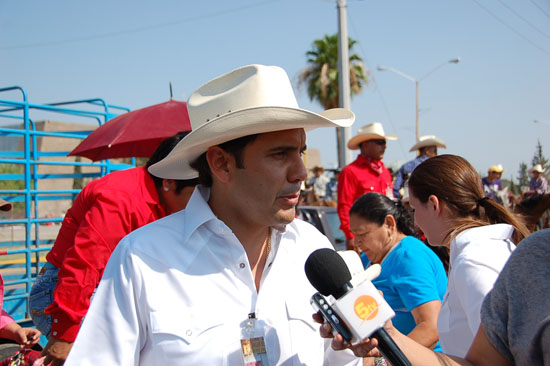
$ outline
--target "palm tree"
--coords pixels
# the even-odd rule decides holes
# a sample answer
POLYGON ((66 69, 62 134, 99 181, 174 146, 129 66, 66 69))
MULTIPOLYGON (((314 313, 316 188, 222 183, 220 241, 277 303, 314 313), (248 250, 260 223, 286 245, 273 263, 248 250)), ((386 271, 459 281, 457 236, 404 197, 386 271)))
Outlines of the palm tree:
MULTIPOLYGON (((338 36, 335 34, 330 36, 326 35, 321 39, 314 40, 312 49, 306 53, 308 66, 299 73, 298 78, 298 88, 307 83, 307 90, 310 100, 316 100, 326 109, 339 107, 338 53, 338 36)), ((358 94, 362 91, 363 86, 368 82, 367 73, 361 58, 356 54, 352 54, 351 49, 358 42, 348 37, 349 58, 350 68, 350 86, 351 96, 358 94)))

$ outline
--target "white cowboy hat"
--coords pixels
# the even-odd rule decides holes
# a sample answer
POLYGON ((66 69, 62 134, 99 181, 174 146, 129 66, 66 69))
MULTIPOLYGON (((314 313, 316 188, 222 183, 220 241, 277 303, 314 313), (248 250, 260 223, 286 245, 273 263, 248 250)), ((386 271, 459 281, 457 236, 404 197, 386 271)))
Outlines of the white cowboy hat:
POLYGON ((3 211, 9 211, 13 208, 12 203, 9 202, 2 199, 0 199, 0 210, 3 211))
POLYGON ((381 139, 396 140, 398 136, 392 135, 385 135, 384 130, 382 124, 378 122, 375 122, 364 126, 358 129, 357 135, 350 139, 347 144, 348 148, 354 150, 359 149, 360 144, 366 141, 376 139, 381 139))
POLYGON ((446 148, 446 146, 444 142, 440 139, 433 135, 429 135, 425 136, 421 136, 416 144, 411 147, 409 151, 412 152, 416 150, 418 150, 424 147, 433 146, 444 148, 446 148))
POLYGON ((503 168, 501 164, 497 164, 490 167, 488 171, 490 173, 492 172, 501 173, 503 172, 503 168))
POLYGON ((285 71, 277 66, 248 65, 213 79, 197 89, 190 97, 187 103, 192 129, 164 159, 149 167, 149 172, 158 177, 168 179, 191 179, 197 177, 197 172, 190 167, 190 163, 213 146, 248 135, 299 128, 309 130, 319 127, 349 127, 354 123, 355 115, 350 110, 338 108, 327 110, 318 114, 299 108, 289 79, 285 71))
POLYGON ((542 173, 546 170, 544 169, 543 169, 541 164, 536 164, 534 167, 529 170, 529 172, 531 172, 535 171, 541 173, 542 173))

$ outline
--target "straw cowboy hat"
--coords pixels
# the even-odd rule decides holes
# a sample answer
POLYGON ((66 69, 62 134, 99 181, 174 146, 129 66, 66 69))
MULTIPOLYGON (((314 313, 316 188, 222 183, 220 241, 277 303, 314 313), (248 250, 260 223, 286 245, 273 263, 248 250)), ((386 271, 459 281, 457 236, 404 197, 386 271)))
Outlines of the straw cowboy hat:
POLYGON ((428 135, 426 136, 422 136, 420 137, 418 142, 414 145, 413 145, 409 151, 412 152, 416 150, 418 150, 424 147, 433 146, 444 148, 446 148, 446 147, 445 143, 434 135, 428 135))
POLYGON ((385 135, 384 130, 382 124, 378 122, 373 123, 369 124, 362 127, 357 131, 357 135, 350 139, 347 145, 350 150, 355 150, 360 148, 360 144, 366 141, 376 139, 376 140, 383 139, 392 140, 396 140, 398 136, 392 135, 385 135))
POLYGON ((535 171, 541 173, 542 173, 546 170, 545 169, 541 167, 543 166, 540 164, 536 164, 534 167, 529 170, 529 172, 531 172, 535 171))
POLYGON ((237 69, 213 79, 197 89, 189 98, 187 104, 192 130, 164 159, 149 167, 151 174, 164 179, 191 179, 197 177, 197 172, 190 167, 190 163, 213 146, 248 135, 300 128, 308 130, 320 127, 350 127, 356 118, 350 110, 338 108, 327 110, 319 114, 299 108, 289 78, 284 70, 275 66, 249 65, 237 69))
POLYGON ((497 164, 490 167, 488 171, 490 173, 492 172, 501 173, 503 172, 503 168, 501 164, 497 164))
POLYGON ((2 199, 0 199, 0 210, 3 211, 10 211, 12 208, 12 203, 9 202, 2 199))

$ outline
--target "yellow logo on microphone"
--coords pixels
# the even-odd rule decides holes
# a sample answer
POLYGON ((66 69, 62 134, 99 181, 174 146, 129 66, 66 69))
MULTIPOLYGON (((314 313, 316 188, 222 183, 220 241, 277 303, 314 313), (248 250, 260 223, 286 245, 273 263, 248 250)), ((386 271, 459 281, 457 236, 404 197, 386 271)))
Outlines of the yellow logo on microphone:
POLYGON ((355 300, 354 306, 354 310, 357 316, 361 319, 365 321, 370 320, 376 317, 378 313, 379 305, 376 300, 372 297, 367 295, 362 295, 355 300))

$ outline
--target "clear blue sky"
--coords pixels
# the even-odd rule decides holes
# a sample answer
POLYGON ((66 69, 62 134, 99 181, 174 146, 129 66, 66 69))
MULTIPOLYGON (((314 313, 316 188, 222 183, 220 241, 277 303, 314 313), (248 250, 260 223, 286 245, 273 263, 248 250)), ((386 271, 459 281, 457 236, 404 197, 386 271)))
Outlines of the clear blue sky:
MULTIPOLYGON (((501 163, 505 167, 504 178, 516 177, 520 162, 530 164, 538 138, 542 143, 545 155, 550 157, 550 2, 546 0, 454 0, 348 0, 348 34, 359 43, 354 49, 364 60, 371 73, 371 84, 351 102, 357 117, 352 136, 360 126, 376 121, 382 122, 387 132, 399 135, 399 141, 389 142, 385 158, 386 165, 402 163, 415 157, 408 151, 415 141, 415 94, 414 83, 395 74, 375 70, 378 65, 391 66, 417 79, 446 60, 460 56, 461 63, 445 65, 420 83, 420 134, 436 134, 447 143, 448 149, 441 151, 464 156, 482 173, 491 165, 501 163)), ((36 0, 16 1, 0 0, 0 87, 19 85, 26 89, 31 103, 45 103, 99 97, 111 103, 135 109, 169 100, 169 81, 173 84, 175 99, 185 99, 205 81, 242 65, 256 63, 282 66, 293 79, 306 65, 305 52, 310 49, 313 40, 337 32, 336 0, 244 0, 240 1, 204 0, 112 1, 36 0)), ((333 129, 322 129, 308 133, 308 146, 321 149, 323 165, 330 167, 337 162, 335 133, 333 129)), ((305 91, 296 90, 299 103, 303 108, 320 111, 322 106, 309 101, 305 91)))

